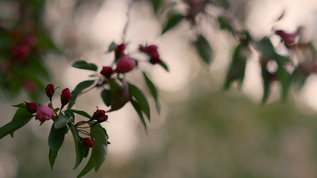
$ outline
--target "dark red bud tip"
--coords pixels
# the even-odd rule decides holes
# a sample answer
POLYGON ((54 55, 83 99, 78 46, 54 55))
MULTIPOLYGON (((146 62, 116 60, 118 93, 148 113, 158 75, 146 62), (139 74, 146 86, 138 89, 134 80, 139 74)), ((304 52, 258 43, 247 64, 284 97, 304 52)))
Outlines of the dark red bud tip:
POLYGON ((136 64, 136 63, 131 57, 127 56, 122 56, 117 64, 117 69, 115 70, 119 73, 125 73, 133 70, 136 64))
POLYGON ((118 45, 115 50, 115 52, 116 58, 117 58, 123 55, 124 53, 124 49, 125 51, 126 46, 123 42, 122 44, 118 45))
POLYGON ((71 94, 69 89, 67 88, 66 88, 62 91, 61 96, 61 100, 62 106, 63 106, 69 103, 69 102, 71 98, 71 94))
POLYGON ((98 110, 96 111, 95 111, 91 119, 91 120, 95 120, 102 119, 105 115, 105 111, 103 110, 98 110))
POLYGON ((52 84, 48 84, 45 89, 46 90, 46 94, 50 99, 51 101, 51 99, 54 94, 55 88, 54 90, 54 85, 52 84))
POLYGON ((110 78, 114 72, 115 71, 111 68, 113 67, 106 66, 108 67, 103 67, 102 71, 100 73, 107 78, 110 78))
POLYGON ((150 63, 154 65, 154 64, 161 63, 162 62, 160 58, 151 58, 149 61, 150 63))
POLYGON ((104 115, 102 120, 103 122, 108 120, 108 115, 104 115))
POLYGON ((34 103, 29 102, 25 102, 26 104, 27 111, 33 114, 34 113, 37 111, 38 106, 34 103))
POLYGON ((90 148, 93 147, 94 147, 94 145, 93 141, 89 138, 83 138, 83 141, 84 145, 85 145, 90 148))
POLYGON ((108 145, 112 143, 108 141, 107 142, 108 145))

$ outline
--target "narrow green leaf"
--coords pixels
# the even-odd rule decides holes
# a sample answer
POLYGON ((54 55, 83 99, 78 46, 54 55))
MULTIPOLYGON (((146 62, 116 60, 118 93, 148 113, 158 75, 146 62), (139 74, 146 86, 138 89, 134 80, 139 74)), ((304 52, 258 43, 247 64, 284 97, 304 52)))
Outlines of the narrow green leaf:
POLYGON ((84 81, 78 84, 75 88, 71 93, 71 99, 68 105, 68 108, 66 109, 71 109, 74 104, 77 97, 81 92, 92 85, 95 81, 93 80, 88 80, 84 81))
POLYGON ((33 115, 29 113, 26 109, 27 108, 19 108, 16 112, 11 122, 8 123, 0 128, 0 139, 9 134, 11 134, 12 137, 14 132, 15 131, 27 124, 31 119, 32 119, 33 115))
POLYGON ((109 111, 114 111, 119 109, 121 108, 130 100, 131 96, 129 89, 129 86, 125 80, 123 80, 121 87, 117 89, 112 98, 111 103, 111 110, 109 111))
POLYGON ((72 63, 72 67, 80 69, 90 70, 93 71, 97 71, 98 68, 95 64, 91 63, 87 63, 87 62, 83 60, 78 60, 80 61, 76 61, 73 65, 72 63))
POLYGON ((69 112, 74 112, 72 113, 78 114, 87 118, 90 119, 91 117, 87 112, 80 110, 70 109, 66 111, 69 112))
POLYGON ((203 35, 199 35, 197 39, 194 43, 194 45, 200 57, 205 63, 210 64, 212 60, 213 54, 213 50, 210 45, 208 41, 203 35))
POLYGON ((58 152, 58 151, 63 143, 66 132, 68 128, 64 125, 63 127, 57 129, 52 125, 48 139, 48 144, 50 148, 53 152, 58 152))
POLYGON ((105 102, 105 105, 109 107, 111 105, 112 95, 111 91, 107 89, 104 89, 101 93, 101 99, 102 97, 104 104, 105 102))
POLYGON ((233 81, 239 80, 240 86, 242 85, 245 73, 246 63, 247 58, 245 50, 247 50, 245 45, 241 43, 235 48, 232 58, 232 61, 229 68, 225 81, 224 89, 227 90, 229 89, 233 81))
POLYGON ((162 0, 151 0, 153 8, 155 14, 157 15, 159 10, 162 5, 163 1, 162 3, 162 0))
POLYGON ((185 18, 185 16, 181 14, 174 14, 168 18, 166 23, 165 24, 161 33, 162 34, 163 34, 168 31, 175 27, 185 18))
POLYGON ((288 95, 291 84, 291 77, 290 75, 284 67, 279 65, 278 68, 277 72, 276 73, 278 79, 279 79, 281 86, 281 100, 284 101, 286 100, 288 95))
POLYGON ((77 168, 82 161, 84 157, 87 157, 89 150, 89 148, 83 144, 82 140, 79 135, 78 132, 77 128, 72 124, 70 124, 70 128, 73 135, 74 143, 75 143, 76 157, 76 162, 74 168, 75 169, 77 168))
POLYGON ((22 108, 26 108, 26 104, 24 103, 19 103, 21 104, 11 105, 14 107, 22 108))
POLYGON ((95 166, 95 161, 94 157, 95 157, 93 153, 92 153, 89 160, 84 168, 77 177, 78 178, 82 177, 92 170, 95 166))
POLYGON ((92 155, 94 156, 95 164, 95 171, 98 171, 101 166, 105 160, 106 159, 107 149, 107 137, 104 132, 101 125, 99 124, 92 127, 91 126, 92 137, 94 141, 94 146, 92 150, 92 155))
POLYGON ((169 71, 168 66, 162 61, 159 63, 157 64, 161 65, 168 73, 169 71))
POLYGON ((53 126, 54 124, 55 129, 59 129, 67 125, 67 123, 73 118, 68 116, 69 115, 64 115, 61 113, 58 118, 54 123, 53 126))
POLYGON ((265 103, 267 100, 269 96, 270 92, 270 82, 269 77, 270 79, 270 74, 266 67, 266 64, 265 66, 261 66, 262 73, 261 71, 262 76, 263 86, 263 90, 262 103, 265 103))
POLYGON ((230 24, 226 22, 222 16, 219 16, 217 19, 219 25, 222 30, 227 30, 229 32, 233 33, 234 31, 230 24))
POLYGON ((58 155, 58 151, 52 151, 50 148, 49 153, 49 161, 51 169, 52 170, 53 170, 53 166, 54 166, 57 155, 58 155))
POLYGON ((260 52, 261 56, 261 58, 268 60, 273 59, 275 58, 277 54, 276 53, 274 49, 274 47, 271 42, 270 39, 266 38, 263 38, 262 40, 255 42, 255 46, 258 51, 260 52))
POLYGON ((138 103, 142 111, 144 112, 150 122, 150 108, 148 102, 146 98, 140 89, 133 85, 129 83, 129 89, 131 94, 135 99, 138 103))
POLYGON ((160 112, 160 107, 158 101, 158 96, 157 91, 155 86, 152 82, 148 77, 144 71, 143 74, 143 75, 145 79, 147 85, 155 101, 156 107, 159 114, 160 112))
POLYGON ((132 99, 133 100, 130 100, 131 103, 134 108, 139 116, 140 119, 144 127, 146 132, 147 132, 147 126, 144 118, 143 115, 142 111, 138 103, 136 102, 138 101, 136 101, 132 99))
POLYGON ((108 49, 108 52, 110 52, 114 51, 117 47, 118 45, 113 41, 112 41, 108 49))

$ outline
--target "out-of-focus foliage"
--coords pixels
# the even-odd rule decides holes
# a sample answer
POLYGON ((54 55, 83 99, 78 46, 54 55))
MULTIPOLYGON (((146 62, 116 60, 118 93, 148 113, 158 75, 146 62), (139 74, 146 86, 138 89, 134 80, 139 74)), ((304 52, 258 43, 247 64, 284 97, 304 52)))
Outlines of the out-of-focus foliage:
POLYGON ((22 89, 26 91, 33 100, 37 100, 39 96, 36 92, 43 90, 46 85, 46 81, 50 79, 51 75, 43 60, 45 55, 50 52, 60 53, 60 51, 55 44, 49 33, 43 21, 46 5, 46 1, 31 0, 27 1, 14 0, 10 1, 1 0, 0 3, 0 64, 1 67, 0 72, 0 85, 2 94, 12 96, 16 96, 22 89))

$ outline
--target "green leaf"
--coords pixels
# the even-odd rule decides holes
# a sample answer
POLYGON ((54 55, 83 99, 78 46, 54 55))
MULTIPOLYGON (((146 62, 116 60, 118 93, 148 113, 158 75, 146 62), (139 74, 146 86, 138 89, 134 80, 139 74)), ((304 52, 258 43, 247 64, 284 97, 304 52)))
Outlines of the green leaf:
POLYGON ((118 45, 113 41, 112 41, 108 49, 108 52, 110 52, 114 51, 117 47, 118 45))
POLYGON ((219 25, 222 30, 226 30, 232 33, 234 32, 234 31, 230 24, 225 21, 222 16, 219 16, 217 19, 219 25))
POLYGON ((134 108, 139 116, 140 119, 144 127, 146 132, 147 132, 147 126, 144 118, 143 115, 142 111, 138 103, 136 102, 138 101, 136 101, 132 99, 133 100, 130 100, 131 103, 134 108))
POLYGON ((15 131, 27 124, 32 118, 34 116, 25 109, 27 108, 19 108, 16 112, 14 116, 13 117, 12 121, 8 123, 0 128, 0 139, 9 134, 10 134, 13 136, 14 131, 15 131))
POLYGON ((266 67, 266 65, 262 65, 261 67, 262 73, 261 71, 263 83, 263 90, 262 103, 265 103, 267 100, 269 96, 270 92, 270 74, 266 67))
POLYGON ((159 10, 163 3, 162 0, 151 0, 153 8, 155 14, 157 15, 159 10))
POLYGON ((199 35, 197 39, 194 43, 194 45, 200 57, 205 63, 210 64, 212 60, 213 54, 213 50, 210 45, 206 38, 202 35, 199 35))
POLYGON ((165 24, 161 33, 162 34, 163 34, 168 31, 170 30, 180 23, 185 17, 184 15, 180 14, 174 14, 168 18, 166 23, 165 24))
POLYGON ((95 64, 91 63, 87 63, 87 62, 83 60, 78 60, 80 61, 76 61, 73 65, 72 63, 72 67, 80 69, 90 70, 93 71, 97 71, 98 68, 95 64))
POLYGON ((68 122, 74 118, 67 116, 69 115, 64 115, 61 113, 58 118, 54 123, 53 126, 54 124, 55 129, 59 129, 67 125, 68 122))
POLYGON ((64 125, 63 127, 57 129, 52 125, 48 139, 48 143, 51 150, 55 152, 59 152, 58 151, 63 143, 65 134, 66 134, 68 127, 64 125))
POLYGON ((152 95, 155 101, 156 107, 159 114, 160 112, 160 107, 158 101, 158 96, 157 91, 155 86, 152 82, 148 77, 144 71, 143 74, 143 75, 145 79, 147 85, 150 91, 150 92, 152 95))
POLYGON ((247 50, 243 43, 240 43, 235 49, 233 54, 232 61, 227 74, 225 81, 224 89, 227 90, 229 89, 233 81, 239 80, 240 86, 242 85, 245 73, 245 70, 247 58, 246 52, 247 53, 245 50, 247 50))
POLYGON ((96 126, 91 127, 92 137, 94 141, 94 146, 92 150, 92 155, 94 156, 95 164, 95 171, 98 171, 101 165, 102 165, 106 158, 107 150, 107 137, 104 132, 101 125, 100 124, 94 125, 96 126))
POLYGON ((281 84, 281 100, 284 101, 286 100, 288 95, 291 84, 291 77, 289 73, 287 71, 283 66, 279 65, 278 68, 277 72, 276 73, 277 77, 279 80, 281 84))
POLYGON ((101 93, 101 99, 102 97, 104 104, 105 102, 105 105, 109 107, 111 105, 112 95, 111 91, 107 89, 104 89, 101 93))
POLYGON ((129 87, 128 83, 124 80, 123 79, 121 87, 117 89, 112 98, 111 103, 111 110, 108 112, 117 110, 121 108, 130 100, 131 96, 129 89, 129 87))
POLYGON ((94 156, 95 158, 94 153, 92 153, 89 160, 84 168, 77 177, 78 178, 79 178, 85 175, 92 170, 95 166, 95 161, 94 156))
POLYGON ((270 39, 266 38, 263 39, 259 41, 255 42, 255 46, 258 51, 260 52, 261 58, 268 60, 273 59, 277 56, 275 55, 277 55, 271 42, 270 39))
POLYGON ((157 64, 161 65, 168 73, 169 71, 168 66, 162 61, 159 63, 157 64))
POLYGON ((150 108, 148 102, 146 98, 140 89, 133 85, 129 83, 129 89, 131 94, 135 99, 138 103, 142 111, 144 112, 150 122, 150 108))
POLYGON ((218 4, 219 2, 220 4, 223 8, 228 9, 230 8, 230 4, 228 0, 217 0, 218 4))
POLYGON ((52 170, 53 170, 53 166, 54 166, 57 155, 58 155, 58 151, 52 151, 50 148, 49 153, 49 161, 51 169, 52 170))
POLYGON ((54 165, 59 149, 63 143, 65 135, 67 132, 67 126, 65 126, 61 128, 57 129, 52 125, 48 140, 49 148, 50 146, 49 156, 49 160, 51 168, 52 170, 54 165))
POLYGON ((70 109, 65 111, 70 112, 72 112, 76 114, 78 114, 87 118, 90 119, 91 117, 87 112, 80 110, 70 109))
POLYGON ((72 124, 70 124, 70 128, 73 135, 73 137, 75 145, 76 155, 76 162, 74 168, 75 169, 77 168, 82 161, 84 157, 87 157, 89 150, 89 148, 83 144, 82 140, 79 135, 77 128, 72 124))
POLYGON ((93 80, 87 80, 85 81, 84 81, 78 84, 75 88, 71 93, 71 99, 68 105, 67 109, 71 109, 74 104, 77 97, 81 92, 92 85, 95 81, 93 80))
POLYGON ((26 104, 24 103, 19 103, 21 104, 11 105, 14 107, 22 108, 26 108, 26 104))

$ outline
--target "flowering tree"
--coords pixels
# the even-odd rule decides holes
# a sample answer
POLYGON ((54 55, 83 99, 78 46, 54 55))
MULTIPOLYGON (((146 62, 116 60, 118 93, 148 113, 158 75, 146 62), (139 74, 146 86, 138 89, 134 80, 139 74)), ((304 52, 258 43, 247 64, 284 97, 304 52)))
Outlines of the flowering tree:
MULTIPOLYGON (((18 108, 11 122, 0 128, 0 139, 8 135, 13 136, 14 132, 24 126, 33 118, 40 121, 40 125, 44 124, 48 119, 53 121, 48 139, 49 143, 49 161, 52 169, 59 150, 63 143, 65 135, 70 132, 73 136, 75 146, 76 158, 75 169, 79 166, 83 159, 87 157, 91 149, 91 154, 86 166, 78 176, 83 176, 93 169, 97 171, 105 160, 107 147, 110 143, 106 129, 100 124, 108 120, 108 113, 119 110, 130 102, 137 113, 143 126, 147 131, 146 118, 150 120, 150 109, 148 100, 138 87, 127 80, 126 74, 134 70, 140 71, 153 98, 158 112, 160 112, 157 89, 146 73, 139 67, 139 63, 145 63, 150 66, 160 66, 168 72, 168 67, 159 54, 157 45, 151 43, 141 44, 135 51, 148 59, 142 60, 134 57, 134 55, 126 52, 126 47, 129 43, 124 38, 129 21, 127 23, 123 32, 123 41, 119 43, 112 42, 106 52, 114 54, 112 64, 108 66, 101 66, 81 60, 75 61, 71 66, 81 70, 87 70, 97 73, 89 76, 91 79, 80 82, 72 92, 67 88, 62 90, 59 104, 53 103, 52 99, 57 88, 51 82, 49 72, 43 64, 42 55, 52 51, 62 53, 54 43, 41 22, 41 16, 45 8, 45 1, 32 0, 27 2, 16 0, 14 6, 18 11, 18 20, 12 25, 4 23, 0 23, 0 37, 4 42, 0 44, 0 51, 7 51, 1 55, 1 81, 0 85, 7 94, 16 95, 22 88, 26 90, 33 101, 21 103, 13 106, 18 108), (95 88, 101 89, 100 95, 107 110, 97 108, 92 115, 83 110, 72 109, 78 97, 95 88), (37 93, 42 90, 48 98, 48 104, 40 104, 36 102, 37 93), (87 119, 78 121, 78 116, 87 119), (43 83, 48 80, 48 85, 43 83)), ((270 35, 278 35, 282 44, 289 52, 300 53, 305 52, 309 58, 315 57, 316 51, 312 43, 299 43, 297 39, 300 38, 300 28, 295 32, 286 32, 280 28, 261 40, 254 39, 250 34, 247 28, 238 28, 235 24, 231 12, 230 3, 226 0, 185 0, 179 3, 186 7, 184 12, 180 12, 173 9, 177 4, 158 0, 151 0, 153 11, 158 17, 164 12, 170 12, 162 26, 161 36, 183 23, 189 24, 196 37, 191 42, 205 65, 212 65, 213 49, 202 30, 202 25, 206 22, 216 22, 217 30, 224 30, 234 38, 238 44, 233 51, 232 58, 223 86, 224 90, 229 89, 233 83, 238 83, 240 87, 243 83, 247 61, 251 53, 257 53, 259 65, 261 69, 264 94, 263 92, 262 103, 266 102, 270 93, 270 87, 273 82, 278 82, 281 87, 281 97, 284 101, 288 96, 288 92, 293 83, 302 87, 306 79, 310 74, 316 72, 316 62, 309 60, 298 63, 295 55, 282 55, 271 42, 270 35), (215 16, 207 9, 211 7, 220 9, 221 13, 215 16)), ((81 5, 82 1, 77 1, 77 6, 81 5)), ((0 17, 0 22, 7 22, 0 17)), ((281 17, 276 20, 283 19, 283 11, 281 17)), ((131 1, 130 8, 135 1, 131 1)))

